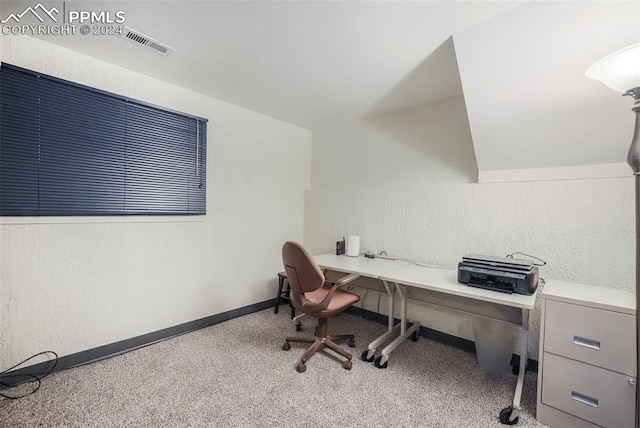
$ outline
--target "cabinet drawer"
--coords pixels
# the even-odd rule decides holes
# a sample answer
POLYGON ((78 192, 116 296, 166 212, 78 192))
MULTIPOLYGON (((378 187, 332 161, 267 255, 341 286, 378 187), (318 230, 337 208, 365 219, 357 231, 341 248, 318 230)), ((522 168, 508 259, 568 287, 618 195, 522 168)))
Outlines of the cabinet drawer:
POLYGON ((635 317, 630 315, 550 300, 546 300, 545 307, 545 314, 544 351, 556 354, 622 373, 632 376, 636 376, 635 317))
POLYGON ((544 370, 543 374, 541 399, 542 403, 602 426, 609 427, 630 427, 634 425, 635 411, 635 385, 628 382, 631 377, 545 352, 543 356, 544 370))

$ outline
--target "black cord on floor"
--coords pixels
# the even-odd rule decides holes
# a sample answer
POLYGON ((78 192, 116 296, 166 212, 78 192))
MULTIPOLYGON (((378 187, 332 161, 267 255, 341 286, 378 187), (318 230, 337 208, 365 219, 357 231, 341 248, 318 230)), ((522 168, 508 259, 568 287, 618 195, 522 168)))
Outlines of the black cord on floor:
MULTIPOLYGON (((54 371, 58 362, 58 355, 53 351, 45 351, 34 355, 26 359, 10 368, 0 372, 0 377, 5 378, 18 377, 23 378, 25 377, 33 379, 32 382, 36 382, 35 388, 31 391, 19 396, 14 396, 0 393, 0 396, 8 399, 20 399, 36 392, 39 388, 42 380, 54 371), (17 374, 7 374, 8 372, 39 356, 49 354, 53 354, 54 358, 48 362, 53 361, 53 366, 48 370, 44 372, 40 372, 17 374)), ((1 386, 9 388, 13 388, 17 385, 10 385, 0 381, 1 386)))

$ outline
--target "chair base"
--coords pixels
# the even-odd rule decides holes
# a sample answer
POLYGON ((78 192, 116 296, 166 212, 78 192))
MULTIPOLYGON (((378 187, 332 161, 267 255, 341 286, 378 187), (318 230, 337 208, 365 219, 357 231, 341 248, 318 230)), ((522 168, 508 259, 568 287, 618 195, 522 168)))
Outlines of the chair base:
POLYGON ((343 368, 350 370, 352 367, 352 355, 340 347, 337 343, 348 341, 350 347, 355 347, 354 335, 328 335, 328 324, 326 318, 319 318, 316 330, 316 336, 312 337, 286 337, 282 350, 290 350, 290 343, 310 343, 312 344, 302 356, 296 368, 297 372, 304 372, 306 369, 306 363, 314 354, 323 349, 327 348, 348 359, 343 362, 343 368))

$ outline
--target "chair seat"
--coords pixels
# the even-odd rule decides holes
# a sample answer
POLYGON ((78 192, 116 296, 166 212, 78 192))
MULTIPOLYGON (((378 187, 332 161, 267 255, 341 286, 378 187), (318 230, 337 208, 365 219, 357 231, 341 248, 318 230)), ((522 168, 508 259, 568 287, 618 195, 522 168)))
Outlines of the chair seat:
MULTIPOLYGON (((326 318, 334 316, 348 308, 359 301, 360 297, 359 295, 341 290, 336 290, 331 299, 328 306, 325 310, 318 312, 313 312, 303 311, 308 315, 315 318, 326 318)), ((321 287, 321 288, 313 292, 305 294, 305 297, 313 303, 317 303, 324 300, 330 289, 326 287, 321 287)))

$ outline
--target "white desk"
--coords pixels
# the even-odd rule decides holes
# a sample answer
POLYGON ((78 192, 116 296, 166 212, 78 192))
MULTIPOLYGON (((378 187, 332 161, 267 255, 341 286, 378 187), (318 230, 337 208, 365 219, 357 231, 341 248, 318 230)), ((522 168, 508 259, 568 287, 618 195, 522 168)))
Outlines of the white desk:
POLYGON ((355 257, 351 257, 343 255, 339 256, 334 254, 322 254, 313 257, 317 264, 321 267, 331 270, 348 273, 356 273, 371 278, 377 279, 384 274, 402 267, 411 265, 411 262, 400 260, 392 260, 380 258, 368 258, 361 256, 355 257))
POLYGON ((452 295, 474 299, 492 303, 530 310, 534 308, 535 302, 536 294, 530 295, 511 294, 473 287, 457 282, 457 270, 453 269, 437 267, 425 267, 413 264, 409 264, 391 272, 383 273, 379 275, 379 279, 397 283, 401 283, 408 286, 445 293, 452 295))
MULTIPOLYGON (((406 314, 407 288, 411 287, 428 290, 471 299, 517 308, 521 310, 521 336, 519 349, 520 363, 518 377, 512 406, 503 409, 500 414, 500 418, 503 423, 507 419, 512 422, 518 417, 521 409, 520 405, 527 359, 528 332, 529 314, 534 307, 537 292, 531 295, 510 294, 472 287, 457 282, 457 269, 424 267, 413 264, 379 276, 380 280, 395 284, 398 293, 401 297, 401 322, 403 326, 407 323, 406 314)), ((394 342, 398 342, 388 351, 390 352, 408 337, 410 333, 401 335, 394 342)), ((388 358, 386 351, 391 344, 382 352, 383 358, 388 358)), ((408 331, 413 330, 418 323, 414 323, 408 331)))
MULTIPOLYGON (((339 256, 332 254, 322 254, 314 257, 317 264, 323 269, 347 273, 356 273, 368 278, 379 279, 381 275, 388 273, 407 266, 411 265, 411 262, 400 260, 392 260, 380 258, 351 257, 343 255, 339 256)), ((395 293, 396 287, 392 284, 386 281, 382 281, 388 296, 388 327, 386 332, 371 342, 368 346, 368 350, 363 353, 362 358, 365 361, 370 362, 374 361, 374 355, 377 348, 400 330, 405 334, 405 325, 401 322, 394 326, 394 309, 395 293)), ((399 337, 391 343, 395 345, 390 349, 391 344, 384 348, 383 352, 386 356, 400 343, 405 339, 398 341, 399 337)), ((379 358, 376 362, 376 366, 380 368, 385 368, 388 357, 385 357, 384 365, 379 365, 379 358)), ((412 329, 407 335, 409 335, 419 327, 417 323, 417 327, 412 329)))
POLYGON ((471 287, 457 282, 457 270, 445 268, 423 267, 401 260, 369 259, 361 256, 354 258, 329 254, 324 254, 313 257, 322 268, 340 272, 355 273, 382 281, 389 297, 389 319, 387 332, 369 344, 368 350, 363 353, 362 360, 372 361, 377 347, 399 330, 399 335, 381 351, 381 355, 374 359, 376 367, 386 368, 390 353, 411 336, 417 341, 420 324, 416 322, 409 327, 406 312, 409 287, 510 307, 519 309, 521 313, 521 339, 519 348, 520 362, 518 378, 512 406, 503 409, 500 415, 500 420, 507 419, 512 422, 520 415, 520 404, 527 358, 529 312, 534 308, 537 292, 532 295, 509 294, 471 287), (394 299, 396 292, 400 297, 400 323, 394 327, 394 299))

